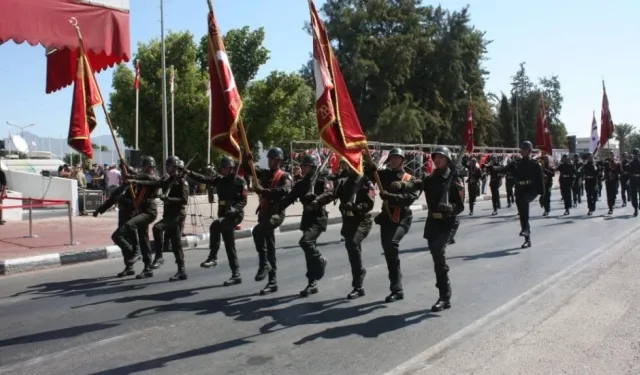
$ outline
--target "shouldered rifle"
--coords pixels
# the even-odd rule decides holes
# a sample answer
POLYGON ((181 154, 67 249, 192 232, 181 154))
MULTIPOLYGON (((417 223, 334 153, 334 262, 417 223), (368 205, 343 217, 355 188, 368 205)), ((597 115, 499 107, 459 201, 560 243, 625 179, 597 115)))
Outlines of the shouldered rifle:
POLYGON ((333 154, 332 151, 325 159, 319 167, 317 167, 313 177, 312 177, 309 189, 309 193, 314 193, 314 188, 317 181, 320 175, 320 174, 324 169, 328 163, 333 154))
POLYGON ((178 171, 179 172, 177 175, 173 176, 169 176, 167 181, 167 185, 162 191, 162 195, 165 196, 168 192, 171 186, 171 183, 175 181, 178 177, 183 177, 184 173, 184 170, 188 170, 188 168, 193 161, 197 157, 198 153, 195 153, 184 166, 180 167, 178 171))
POLYGON ((460 148, 460 150, 454 162, 450 167, 451 169, 450 174, 444 185, 444 191, 441 198, 440 203, 441 206, 446 206, 449 202, 449 193, 451 184, 458 174, 458 169, 461 163, 462 159, 464 155, 465 145, 460 148))

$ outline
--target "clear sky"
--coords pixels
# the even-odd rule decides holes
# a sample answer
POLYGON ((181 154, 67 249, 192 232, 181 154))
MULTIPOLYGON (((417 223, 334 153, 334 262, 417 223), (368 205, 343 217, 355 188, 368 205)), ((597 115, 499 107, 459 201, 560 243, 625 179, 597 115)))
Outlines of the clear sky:
MULTIPOLYGON (((486 67, 490 73, 486 89, 493 92, 508 91, 510 78, 516 71, 519 62, 526 61, 531 78, 554 74, 559 75, 565 101, 561 117, 570 133, 588 137, 593 109, 599 122, 601 99, 601 79, 605 77, 614 123, 627 122, 640 127, 640 113, 634 106, 639 105, 640 75, 635 72, 640 60, 640 50, 637 39, 640 34, 640 23, 636 21, 640 12, 640 0, 565 0, 561 1, 445 0, 442 5, 450 9, 458 9, 467 4, 471 5, 472 22, 491 39, 486 67)), ((44 137, 66 137, 71 101, 71 87, 50 95, 44 93, 46 64, 43 48, 9 43, 0 46, 0 132, 2 138, 18 130, 5 124, 7 120, 22 125, 37 123, 29 131, 44 137)), ((258 79, 273 70, 294 71, 307 61, 311 47, 311 38, 301 29, 308 18, 307 0, 214 0, 216 16, 223 31, 248 25, 253 28, 263 26, 266 31, 266 47, 271 50, 271 60, 261 69, 258 79)), ((165 0, 165 29, 170 30, 189 30, 199 37, 206 32, 206 0, 165 0)), ((131 0, 131 38, 133 51, 138 43, 160 35, 159 0, 131 0)), ((98 74, 98 81, 105 97, 110 93, 112 69, 98 74)), ((108 133, 103 121, 95 132, 100 135, 108 133)), ((325 0, 318 0, 315 5, 320 6, 325 0)))

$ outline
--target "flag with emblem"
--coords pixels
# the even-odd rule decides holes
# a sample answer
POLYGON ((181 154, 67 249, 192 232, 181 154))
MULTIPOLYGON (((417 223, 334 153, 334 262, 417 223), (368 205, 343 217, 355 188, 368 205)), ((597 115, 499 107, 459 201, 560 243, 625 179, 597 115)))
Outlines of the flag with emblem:
POLYGON ((545 153, 551 156, 552 152, 552 148, 550 131, 545 108, 544 102, 544 98, 545 97, 541 96, 539 102, 537 118, 536 123, 536 148, 545 153))
POLYGON ((595 115, 595 111, 594 109, 593 114, 591 126, 591 132, 589 150, 590 153, 595 153, 599 146, 599 140, 598 127, 595 115))
POLYGON ((73 90, 72 104, 68 137, 68 145, 73 149, 91 160, 93 156, 93 149, 90 136, 97 124, 96 116, 93 107, 102 103, 102 99, 91 67, 85 53, 82 38, 79 37, 79 48, 73 90))
POLYGON ((211 120, 210 131, 211 137, 210 141, 212 146, 239 161, 241 157, 238 134, 238 126, 240 118, 240 113, 243 104, 234 79, 220 31, 211 6, 208 16, 208 64, 210 83, 211 107, 210 112, 211 120))
POLYGON ((609 106, 608 96, 607 94, 604 79, 602 83, 603 87, 603 94, 601 112, 601 119, 600 140, 600 145, 603 145, 609 141, 613 136, 615 130, 609 106))
POLYGON ((140 79, 140 69, 139 60, 137 60, 135 66, 134 88, 135 90, 139 90, 140 79))
POLYGON ((468 153, 472 153, 474 148, 474 143, 473 120, 473 107, 470 101, 468 106, 467 111, 466 121, 463 134, 463 139, 465 143, 465 151, 468 153))
POLYGON ((349 167, 359 174, 363 173, 362 161, 363 149, 367 147, 366 137, 363 132, 336 59, 333 53, 328 36, 312 0, 309 0, 310 15, 313 40, 313 61, 316 89, 316 114, 319 133, 323 143, 337 155, 345 160, 349 167))

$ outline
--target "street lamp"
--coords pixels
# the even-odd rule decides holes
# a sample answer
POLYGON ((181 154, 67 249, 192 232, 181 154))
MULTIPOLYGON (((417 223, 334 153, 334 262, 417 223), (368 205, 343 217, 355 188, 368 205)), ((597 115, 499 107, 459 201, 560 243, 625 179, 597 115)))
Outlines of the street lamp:
POLYGON ((22 126, 6 121, 6 124, 12 126, 16 127, 16 128, 20 129, 20 135, 23 139, 24 137, 24 129, 37 125, 34 123, 24 126, 22 126))

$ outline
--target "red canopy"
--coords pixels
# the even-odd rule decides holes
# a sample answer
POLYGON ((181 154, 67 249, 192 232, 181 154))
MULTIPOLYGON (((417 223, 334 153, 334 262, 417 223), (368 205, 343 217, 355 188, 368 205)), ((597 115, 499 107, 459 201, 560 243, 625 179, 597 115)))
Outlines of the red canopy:
POLYGON ((75 30, 69 22, 72 17, 76 19, 82 34, 85 50, 93 70, 97 72, 124 61, 129 61, 130 51, 129 12, 93 5, 84 4, 71 0, 0 0, 0 44, 12 40, 19 44, 25 41, 34 46, 40 44, 49 50, 58 49, 47 56, 47 72, 46 93, 54 92, 71 84, 76 71, 76 60, 78 41, 75 30))

